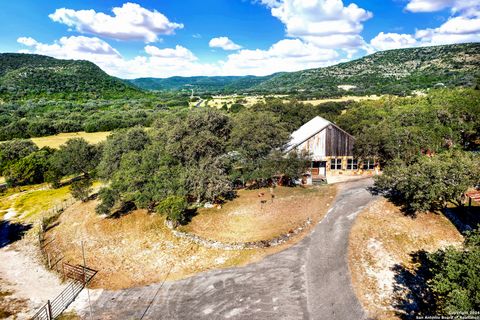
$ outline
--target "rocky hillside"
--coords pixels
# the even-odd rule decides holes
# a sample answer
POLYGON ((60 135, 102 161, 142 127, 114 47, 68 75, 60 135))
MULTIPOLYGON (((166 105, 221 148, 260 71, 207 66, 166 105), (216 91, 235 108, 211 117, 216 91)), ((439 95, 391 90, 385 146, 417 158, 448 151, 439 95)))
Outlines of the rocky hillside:
POLYGON ((349 94, 361 95, 376 94, 394 94, 403 95, 408 94, 415 90, 446 86, 446 87, 475 86, 480 76, 480 43, 464 44, 402 49, 379 52, 348 62, 324 68, 319 68, 287 73, 279 73, 264 77, 247 76, 243 77, 174 77, 162 79, 158 78, 143 78, 130 81, 142 89, 151 90, 170 90, 193 89, 197 91, 219 92, 228 93, 233 92, 240 93, 244 92, 309 94, 328 97, 349 94))
POLYGON ((384 93, 401 94, 407 94, 413 90, 429 88, 439 86, 455 87, 460 86, 475 86, 480 76, 480 42, 470 44, 462 44, 392 50, 375 53, 356 60, 324 68, 310 69, 297 72, 281 74, 273 77, 256 86, 255 90, 270 92, 292 92, 305 91, 316 92, 327 96, 334 95, 341 95, 348 91, 355 94, 380 94, 384 93))
POLYGON ((159 78, 142 78, 130 80, 130 82, 140 88, 147 90, 173 90, 192 89, 196 91, 207 92, 223 92, 225 93, 248 89, 252 88, 272 77, 272 76, 261 77, 251 76, 210 76, 181 77, 159 78))
POLYGON ((36 97, 46 95, 50 96, 69 97, 109 97, 121 94, 139 92, 139 90, 133 86, 120 79, 110 76, 93 63, 87 61, 71 60, 61 60, 46 56, 30 54, 4 53, 0 55, 0 97, 7 97, 17 98, 28 97, 36 97))

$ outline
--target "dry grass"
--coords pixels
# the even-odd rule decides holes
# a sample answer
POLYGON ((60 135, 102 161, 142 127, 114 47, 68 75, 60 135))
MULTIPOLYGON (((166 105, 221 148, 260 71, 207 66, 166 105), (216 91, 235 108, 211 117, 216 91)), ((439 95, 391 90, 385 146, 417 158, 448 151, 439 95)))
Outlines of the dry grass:
POLYGON ((398 208, 384 199, 380 199, 362 212, 357 219, 350 234, 349 261, 354 289, 369 316, 375 319, 398 319, 392 306, 393 287, 395 274, 392 268, 396 263, 408 268, 413 267, 410 253, 422 250, 430 252, 449 245, 460 246, 463 240, 461 235, 449 220, 442 215, 430 213, 418 215, 415 219, 404 216, 398 208))
POLYGON ((58 320, 81 320, 81 317, 73 311, 68 311, 70 312, 65 312, 61 314, 61 315, 56 318, 58 320))
MULTIPOLYGON (((264 102, 266 97, 262 96, 247 96, 243 97, 233 96, 213 96, 213 99, 208 101, 208 106, 216 108, 221 108, 225 103, 229 107, 233 104, 238 100, 243 100, 242 104, 246 106, 247 107, 249 107, 257 103, 264 102)), ((206 101, 202 103, 202 106, 205 106, 206 101)))
MULTIPOLYGON (((95 288, 117 289, 149 284, 167 279, 179 279, 190 276, 196 273, 208 270, 242 265, 259 260, 265 256, 282 250, 292 245, 300 240, 307 234, 308 230, 294 237, 291 242, 273 248, 249 250, 229 250, 212 249, 197 245, 187 240, 174 237, 169 229, 165 227, 163 217, 156 214, 149 214, 143 210, 138 210, 118 218, 105 218, 97 215, 93 212, 97 202, 92 201, 85 203, 77 203, 67 209, 60 218, 60 224, 48 232, 47 236, 51 238, 55 237, 55 246, 65 256, 65 260, 74 263, 82 263, 81 246, 82 240, 84 240, 87 264, 93 268, 100 270, 93 284, 95 288)), ((319 208, 316 212, 315 220, 321 219, 326 210, 324 203, 317 202, 319 208)), ((222 223, 224 217, 215 211, 220 220, 218 224, 222 223)), ((271 223, 275 222, 276 216, 270 214, 271 223)), ((334 195, 334 188, 328 188, 329 194, 334 195)), ((295 215, 296 211, 291 211, 290 215, 295 215)))
POLYGON ((70 139, 75 138, 83 138, 90 143, 96 144, 105 140, 110 133, 111 132, 95 132, 91 133, 83 132, 76 132, 72 133, 61 133, 56 135, 43 137, 31 138, 32 141, 40 148, 47 146, 53 148, 57 148, 66 142, 70 139))
POLYGON ((245 242, 271 239, 287 232, 301 225, 309 218, 316 222, 324 215, 335 194, 335 186, 328 185, 319 187, 309 188, 295 187, 297 188, 277 187, 274 191, 275 197, 272 203, 269 189, 251 190, 240 190, 236 199, 225 204, 222 208, 200 209, 198 213, 187 226, 180 228, 186 231, 191 232, 208 239, 226 242, 245 242), (259 193, 263 193, 264 197, 258 197, 259 193), (267 202, 262 205, 262 200, 267 202))
POLYGON ((373 100, 378 100, 383 97, 382 96, 373 95, 369 96, 346 96, 339 98, 334 98, 318 99, 301 101, 301 102, 306 103, 312 104, 313 105, 317 105, 328 102, 339 102, 352 101, 373 100))
POLYGON ((27 311, 27 302, 22 299, 15 298, 15 297, 12 291, 2 289, 1 287, 9 285, 0 277, 0 319, 5 319, 11 317, 16 318, 15 315, 21 312, 27 311))

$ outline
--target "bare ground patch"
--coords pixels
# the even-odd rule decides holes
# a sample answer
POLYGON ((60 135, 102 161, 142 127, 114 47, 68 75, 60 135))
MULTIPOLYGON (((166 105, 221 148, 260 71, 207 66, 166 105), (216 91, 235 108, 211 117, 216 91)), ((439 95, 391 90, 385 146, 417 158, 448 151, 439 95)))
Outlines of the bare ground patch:
MULTIPOLYGON (((156 214, 150 214, 143 210, 137 210, 118 218, 106 218, 96 215, 94 209, 98 202, 92 201, 85 203, 77 203, 67 209, 60 217, 59 225, 49 231, 47 235, 49 239, 55 238, 55 246, 65 257, 65 261, 76 264, 82 263, 81 245, 83 240, 85 249, 87 265, 99 271, 92 284, 92 288, 119 289, 159 282, 168 279, 172 280, 187 277, 197 273, 213 269, 242 265, 259 260, 265 256, 282 250, 297 242, 307 234, 309 229, 296 236, 288 243, 273 248, 244 250, 226 250, 206 248, 188 240, 176 238, 164 224, 164 218, 156 214)), ((328 199, 332 203, 336 188, 329 186, 327 196, 319 196, 319 191, 311 192, 322 200, 315 200, 313 196, 309 197, 309 210, 307 216, 295 205, 288 206, 283 200, 273 203, 284 204, 282 214, 267 213, 272 228, 279 220, 279 225, 286 227, 286 223, 291 222, 294 229, 296 221, 304 221, 308 215, 314 214, 313 209, 317 205, 313 218, 316 223, 326 212, 328 208, 323 200, 328 199), (294 215, 298 215, 297 220, 292 220, 294 215)), ((220 215, 216 212, 219 218, 215 226, 216 230, 229 219, 235 219, 235 215, 220 215)), ((254 234, 256 230, 250 222, 250 228, 244 229, 254 234)), ((260 230, 264 230, 268 224, 265 219, 260 230)), ((294 195, 294 203, 304 195, 294 195)), ((243 213, 249 216, 257 214, 256 210, 251 213, 243 213)), ((278 191, 280 198, 283 193, 278 191)))
POLYGON ((414 263, 410 254, 422 250, 429 252, 451 245, 460 246, 463 240, 462 236, 451 222, 443 215, 431 213, 420 214, 414 219, 406 216, 396 207, 383 198, 376 201, 359 215, 350 233, 349 246, 349 266, 351 271, 353 285, 357 296, 370 317, 377 319, 399 319, 398 310, 394 306, 394 295, 403 294, 397 290, 403 285, 396 283, 400 278, 395 272, 395 266, 400 265, 407 269, 414 268, 414 263))
POLYGON ((322 218, 333 201, 336 193, 336 186, 325 186, 305 188, 299 187, 292 188, 288 187, 275 187, 273 202, 268 188, 253 190, 240 190, 236 199, 227 203, 221 208, 200 209, 198 213, 188 225, 180 228, 181 230, 193 233, 207 239, 225 242, 242 242, 266 240, 285 234, 303 224, 310 217, 314 225, 322 218), (259 197, 259 193, 264 195, 259 197))
POLYGON ((4 279, 0 277, 0 319, 4 319, 13 318, 19 314, 24 313, 28 310, 27 303, 24 299, 20 299, 14 296, 12 291, 5 288, 8 284, 4 279))

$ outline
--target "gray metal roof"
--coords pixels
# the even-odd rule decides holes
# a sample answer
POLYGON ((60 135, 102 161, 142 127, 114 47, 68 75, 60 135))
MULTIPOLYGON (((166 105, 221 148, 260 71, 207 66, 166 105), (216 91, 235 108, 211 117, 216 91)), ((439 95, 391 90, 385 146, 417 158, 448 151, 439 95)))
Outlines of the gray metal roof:
POLYGON ((289 151, 302 143, 317 133, 321 131, 329 125, 333 123, 319 116, 315 117, 303 125, 297 130, 291 134, 291 139, 286 147, 286 151, 289 151))

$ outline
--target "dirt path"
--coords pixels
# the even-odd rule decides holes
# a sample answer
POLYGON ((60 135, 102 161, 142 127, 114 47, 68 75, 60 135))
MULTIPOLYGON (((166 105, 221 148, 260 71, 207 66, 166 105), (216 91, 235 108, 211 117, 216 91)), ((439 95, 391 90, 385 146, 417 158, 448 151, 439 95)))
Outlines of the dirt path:
MULTIPOLYGON (((365 315, 352 289, 347 257, 349 232, 358 212, 373 199, 366 188, 371 184, 371 180, 362 180, 341 185, 338 197, 324 220, 316 226, 315 231, 295 246, 266 258, 259 262, 243 267, 220 270, 202 273, 187 279, 116 291, 91 291, 93 319, 285 319, 364 319, 365 315)), ((73 305, 77 312, 87 318, 89 310, 83 296, 73 305)))
POLYGON ((21 300, 25 302, 26 307, 16 315, 17 319, 26 319, 33 315, 36 309, 46 303, 48 299, 52 299, 62 291, 64 286, 60 282, 59 278, 55 274, 48 271, 34 258, 36 249, 25 240, 19 240, 15 236, 19 235, 25 230, 23 225, 12 223, 7 220, 1 220, 0 225, 0 288, 2 292, 9 292, 9 299, 21 300), (10 244, 11 240, 16 242, 10 244))
POLYGON ((48 271, 33 258, 26 254, 24 248, 20 251, 9 246, 0 249, 0 285, 2 289, 12 292, 12 298, 27 300, 28 310, 24 313, 17 315, 19 319, 27 318, 30 316, 49 299, 56 297, 64 288, 59 279, 55 274, 48 271))

